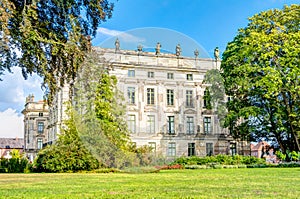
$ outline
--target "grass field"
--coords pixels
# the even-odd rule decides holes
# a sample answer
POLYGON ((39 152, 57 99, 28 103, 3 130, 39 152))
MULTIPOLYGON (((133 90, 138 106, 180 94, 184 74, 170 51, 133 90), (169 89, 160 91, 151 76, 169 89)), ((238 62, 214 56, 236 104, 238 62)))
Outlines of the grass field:
POLYGON ((0 198, 300 198, 300 168, 261 168, 259 169, 219 169, 197 170, 165 170, 158 173, 137 174, 115 173, 102 174, 80 173, 48 174, 0 174, 0 198))

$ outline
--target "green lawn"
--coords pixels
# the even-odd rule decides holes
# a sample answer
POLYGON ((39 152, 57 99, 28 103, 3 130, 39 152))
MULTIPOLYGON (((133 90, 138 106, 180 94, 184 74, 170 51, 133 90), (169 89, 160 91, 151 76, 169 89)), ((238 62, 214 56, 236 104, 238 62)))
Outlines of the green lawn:
POLYGON ((0 198, 300 198, 300 168, 261 168, 259 169, 219 169, 197 170, 168 170, 157 173, 141 174, 110 173, 108 174, 86 174, 82 173, 58 174, 0 174, 0 198))

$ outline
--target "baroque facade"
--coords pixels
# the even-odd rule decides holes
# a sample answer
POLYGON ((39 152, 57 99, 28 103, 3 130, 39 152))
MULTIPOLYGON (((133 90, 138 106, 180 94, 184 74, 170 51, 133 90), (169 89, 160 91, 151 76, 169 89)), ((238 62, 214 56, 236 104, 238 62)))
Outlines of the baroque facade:
MULTIPOLYGON (((211 69, 220 69, 220 63, 218 51, 215 51, 215 59, 205 58, 198 58, 198 54, 195 50, 195 57, 185 57, 181 56, 181 50, 179 45, 176 46, 176 52, 173 54, 160 52, 160 46, 158 42, 155 52, 143 52, 142 47, 138 47, 137 51, 129 50, 120 50, 119 45, 116 40, 116 49, 111 49, 95 47, 94 50, 98 51, 101 56, 105 57, 105 63, 109 65, 109 73, 116 76, 118 80, 118 89, 122 91, 127 102, 127 111, 126 115, 132 141, 138 146, 149 145, 157 155, 170 158, 182 156, 202 156, 218 154, 245 154, 240 149, 240 143, 233 140, 227 129, 223 129, 220 125, 218 117, 213 110, 208 109, 206 100, 204 98, 206 88, 210 86, 203 82, 206 72, 211 69)), ((41 145, 39 145, 40 140, 43 140, 44 145, 53 143, 60 132, 62 121, 67 118, 65 111, 66 107, 65 102, 70 99, 70 91, 67 84, 58 92, 53 101, 53 106, 43 112, 44 117, 40 118, 36 115, 42 111, 33 111, 31 100, 27 101, 23 112, 25 117, 25 151, 29 152, 33 149, 38 150, 41 145), (35 132, 34 134, 32 129, 38 129, 39 122, 43 122, 47 127, 42 134, 35 132), (45 116, 50 118, 46 121, 45 116), (31 109, 33 115, 29 114, 31 109)))
POLYGON ((23 111, 22 112, 24 116, 24 150, 26 154, 27 157, 32 161, 35 157, 38 151, 43 148, 43 145, 48 142, 49 138, 48 129, 49 109, 47 103, 43 100, 39 101, 35 101, 33 95, 29 95, 26 99, 25 107, 23 111))
POLYGON ((109 62, 110 68, 110 74, 116 76, 118 80, 118 88, 122 91, 127 102, 127 119, 132 141, 138 146, 149 145, 153 148, 156 154, 166 157, 190 156, 194 155, 203 156, 217 154, 230 154, 230 146, 232 139, 228 134, 227 130, 220 127, 218 117, 213 111, 206 108, 204 96, 205 89, 209 86, 203 83, 204 77, 206 72, 211 69, 219 69, 221 62, 217 59, 203 59, 195 57, 184 57, 180 56, 180 49, 177 45, 175 54, 166 54, 160 53, 157 48, 155 53, 151 52, 121 50, 116 47, 116 49, 96 49, 109 62))

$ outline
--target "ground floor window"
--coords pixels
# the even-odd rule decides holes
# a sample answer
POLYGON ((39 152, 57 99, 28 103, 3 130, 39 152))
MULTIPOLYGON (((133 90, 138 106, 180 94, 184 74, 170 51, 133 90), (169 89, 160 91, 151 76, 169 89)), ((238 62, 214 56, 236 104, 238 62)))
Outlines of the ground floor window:
POLYGON ((136 119, 135 115, 129 115, 128 118, 128 128, 131 133, 135 133, 136 131, 136 119))
POLYGON ((43 147, 43 139, 42 138, 38 138, 37 141, 37 147, 38 149, 42 149, 43 147))
POLYGON ((195 156, 195 143, 188 143, 188 156, 195 156))
POLYGON ((236 155, 237 154, 236 147, 236 143, 230 143, 230 155, 236 155))
POLYGON ((168 143, 168 150, 167 155, 170 156, 175 156, 176 154, 176 143, 174 142, 170 142, 172 143, 168 143))
POLYGON ((154 142, 149 142, 149 144, 148 142, 149 146, 154 154, 155 152, 156 154, 156 143, 154 142))
POLYGON ((206 143, 206 155, 209 156, 213 155, 213 143, 206 143))

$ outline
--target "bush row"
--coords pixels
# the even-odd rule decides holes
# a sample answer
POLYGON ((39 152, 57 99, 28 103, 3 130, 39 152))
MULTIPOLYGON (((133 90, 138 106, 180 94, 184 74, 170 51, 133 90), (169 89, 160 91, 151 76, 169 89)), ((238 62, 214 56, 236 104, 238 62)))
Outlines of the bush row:
POLYGON ((9 159, 1 158, 0 161, 0 173, 23 173, 30 170, 30 164, 28 160, 24 158, 13 158, 9 159))
POLYGON ((184 169, 226 169, 243 168, 271 168, 289 168, 300 167, 300 163, 298 162, 291 162, 293 163, 289 163, 271 164, 261 164, 243 165, 223 165, 217 164, 211 165, 213 164, 203 165, 185 165, 184 169))
POLYGON ((265 160, 251 156, 244 156, 236 155, 232 156, 228 155, 216 155, 217 156, 196 157, 198 156, 186 157, 181 157, 176 159, 172 164, 189 165, 205 165, 215 163, 215 164, 226 165, 245 165, 262 164, 266 164, 265 160))

